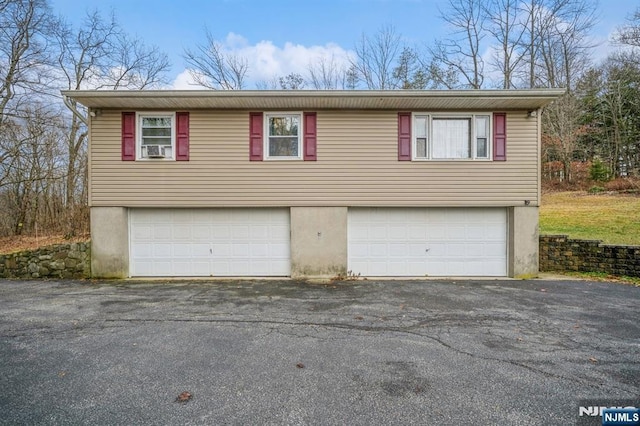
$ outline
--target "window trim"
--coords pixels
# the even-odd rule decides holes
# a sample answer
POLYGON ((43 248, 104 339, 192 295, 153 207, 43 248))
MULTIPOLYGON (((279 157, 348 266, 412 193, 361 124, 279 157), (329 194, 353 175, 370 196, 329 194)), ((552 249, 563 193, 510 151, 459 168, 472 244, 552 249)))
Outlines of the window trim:
POLYGON ((263 119, 263 159, 267 161, 303 161, 304 159, 303 153, 304 147, 304 115, 302 111, 270 111, 264 112, 263 119), (298 135, 298 156, 269 156, 269 117, 281 117, 283 116, 298 116, 299 120, 298 135))
POLYGON ((176 115, 175 111, 136 111, 136 161, 176 161, 177 153, 176 133, 177 129, 176 115), (159 158, 153 158, 143 157, 142 150, 142 129, 143 131, 142 120, 145 117, 158 117, 162 118, 167 117, 171 118, 171 157, 159 158))
POLYGON ((427 161, 431 162, 438 161, 448 162, 455 161, 465 161, 463 162, 475 161, 484 162, 489 161, 493 161, 493 112, 457 112, 453 113, 437 112, 412 112, 411 117, 411 161, 427 161), (470 158, 433 158, 433 118, 438 119, 470 119, 471 147, 470 158), (476 116, 487 116, 489 124, 487 139, 487 156, 479 158, 477 156, 476 116), (416 116, 427 116, 427 157, 417 157, 417 131, 416 116))

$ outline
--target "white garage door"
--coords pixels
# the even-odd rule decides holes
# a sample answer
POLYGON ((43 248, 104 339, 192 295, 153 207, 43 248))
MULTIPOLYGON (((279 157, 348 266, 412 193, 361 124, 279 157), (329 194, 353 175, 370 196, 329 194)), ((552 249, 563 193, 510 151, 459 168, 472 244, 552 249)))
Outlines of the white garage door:
POLYGON ((135 209, 130 211, 130 276, 290 276, 290 222, 288 209, 135 209))
POLYGON ((507 276, 507 224, 506 209, 488 208, 432 208, 428 209, 406 208, 355 208, 348 211, 348 270, 368 276, 507 276))

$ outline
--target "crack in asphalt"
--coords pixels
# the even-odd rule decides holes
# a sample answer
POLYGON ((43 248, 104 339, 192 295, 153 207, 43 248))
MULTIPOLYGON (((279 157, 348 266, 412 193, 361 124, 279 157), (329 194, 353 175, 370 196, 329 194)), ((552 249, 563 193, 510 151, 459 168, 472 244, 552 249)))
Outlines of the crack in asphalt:
MULTIPOLYGON (((518 361, 501 358, 485 356, 463 350, 448 343, 438 337, 417 332, 412 330, 421 326, 420 324, 416 324, 405 327, 391 327, 387 326, 381 327, 339 323, 298 322, 292 321, 258 320, 206 319, 162 319, 121 318, 117 319, 105 319, 104 322, 137 322, 141 323, 150 322, 184 322, 207 323, 244 324, 253 324, 283 326, 309 326, 349 330, 400 333, 413 335, 431 340, 448 349, 459 354, 482 360, 505 363, 536 373, 559 380, 568 381, 581 385, 597 389, 605 387, 605 383, 594 383, 540 369, 518 361)), ((612 385, 608 385, 607 388, 618 390, 630 395, 636 395, 627 389, 612 385)), ((640 364, 640 362, 627 362, 627 364, 640 364)))

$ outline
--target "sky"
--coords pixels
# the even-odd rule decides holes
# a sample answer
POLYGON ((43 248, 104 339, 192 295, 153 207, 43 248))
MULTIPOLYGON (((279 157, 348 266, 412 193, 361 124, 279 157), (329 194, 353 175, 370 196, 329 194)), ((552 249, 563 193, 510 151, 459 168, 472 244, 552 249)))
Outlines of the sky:
MULTIPOLYGON (((439 17, 441 9, 446 9, 447 0, 197 0, 64 0, 50 0, 53 12, 63 17, 73 25, 79 25, 88 12, 96 10, 107 16, 113 11, 117 20, 129 33, 166 52, 172 64, 169 76, 169 89, 194 89, 183 56, 184 50, 205 42, 205 27, 218 40, 223 42, 227 51, 242 54, 249 58, 250 64, 248 79, 251 84, 295 72, 305 75, 309 63, 320 57, 333 58, 339 63, 347 61, 347 56, 363 33, 371 35, 384 26, 392 25, 407 44, 421 48, 447 33, 447 27, 439 17)), ((640 4, 629 0, 602 0, 596 13, 598 23, 593 33, 597 46, 593 55, 597 58, 604 58, 611 47, 608 41, 615 28, 625 23, 626 19, 640 4)))

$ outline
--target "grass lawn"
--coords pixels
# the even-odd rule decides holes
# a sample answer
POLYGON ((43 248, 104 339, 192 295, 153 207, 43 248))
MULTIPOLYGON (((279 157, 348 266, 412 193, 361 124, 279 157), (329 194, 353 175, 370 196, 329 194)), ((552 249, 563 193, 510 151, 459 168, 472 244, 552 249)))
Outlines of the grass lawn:
POLYGON ((558 193, 543 193, 540 211, 540 234, 566 234, 573 238, 581 239, 600 240, 609 244, 640 245, 640 197, 636 195, 602 194, 592 195, 585 192, 556 192, 558 193))

